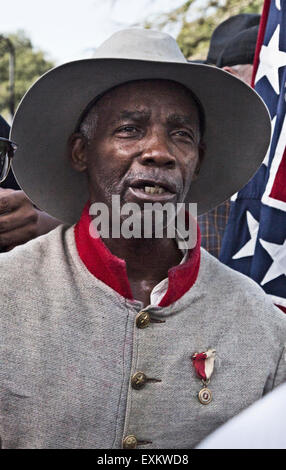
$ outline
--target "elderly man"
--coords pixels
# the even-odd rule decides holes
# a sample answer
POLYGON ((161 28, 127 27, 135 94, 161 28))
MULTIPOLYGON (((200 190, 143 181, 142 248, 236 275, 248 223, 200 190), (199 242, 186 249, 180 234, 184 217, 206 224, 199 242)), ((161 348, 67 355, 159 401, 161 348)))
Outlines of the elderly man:
MULTIPOLYGON (((129 235, 149 214, 151 206, 159 203, 189 209, 189 202, 197 202, 199 214, 222 202, 246 182, 262 159, 270 138, 269 118, 261 99, 245 84, 224 71, 204 65, 188 64, 171 36, 154 31, 133 29, 118 32, 98 48, 96 58, 66 64, 50 71, 35 84, 23 100, 12 125, 12 138, 20 144, 15 156, 14 169, 21 185, 38 205, 67 224, 4 255, 0 260, 10 270, 1 270, 1 420, 0 431, 3 448, 191 448, 217 427, 286 379, 285 355, 286 319, 254 282, 223 265, 199 247, 199 236, 194 246, 182 243, 179 229, 170 237, 166 231, 179 214, 167 221, 163 218, 163 237, 156 237, 156 224, 152 219, 143 238, 141 231, 129 235), (107 214, 106 232, 96 224, 98 209, 107 214), (125 232, 128 210, 139 208, 129 232, 125 232), (28 137, 25 128, 34 128, 28 137)), ((186 222, 193 227, 192 214, 185 213, 186 222)))

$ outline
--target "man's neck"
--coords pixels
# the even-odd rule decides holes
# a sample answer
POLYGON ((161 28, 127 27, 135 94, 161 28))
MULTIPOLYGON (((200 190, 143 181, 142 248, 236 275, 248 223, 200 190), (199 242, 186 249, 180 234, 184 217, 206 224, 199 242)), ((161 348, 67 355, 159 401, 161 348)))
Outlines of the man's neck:
POLYGON ((179 250, 182 238, 178 238, 178 247, 177 240, 168 238, 156 239, 143 238, 139 239, 114 239, 98 238, 95 233, 90 214, 90 203, 88 202, 83 211, 80 219, 74 228, 76 247, 80 258, 90 273, 126 299, 132 300, 139 299, 146 305, 150 305, 150 294, 155 285, 168 276, 168 286, 164 285, 156 294, 155 304, 161 307, 166 307, 181 298, 195 283, 199 272, 200 262, 200 233, 199 228, 196 224, 197 236, 196 246, 191 249, 187 243, 183 245, 188 250, 184 263, 180 262, 183 254, 179 250))
POLYGON ((118 238, 120 239, 105 238, 104 242, 110 251, 117 257, 125 260, 127 269, 127 273, 134 298, 143 302, 144 306, 150 304, 150 295, 153 288, 168 275, 168 270, 173 267, 179 264, 182 258, 182 253, 179 249, 174 239, 163 238, 161 239, 130 239, 118 238))

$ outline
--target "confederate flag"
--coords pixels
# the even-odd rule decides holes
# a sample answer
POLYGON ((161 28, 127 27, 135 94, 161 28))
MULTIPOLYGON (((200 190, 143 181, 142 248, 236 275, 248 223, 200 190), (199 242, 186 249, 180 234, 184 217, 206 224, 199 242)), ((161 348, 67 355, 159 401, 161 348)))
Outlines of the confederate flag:
POLYGON ((242 190, 232 197, 230 216, 223 240, 220 258, 222 262, 254 279, 281 309, 286 313, 286 120, 285 116, 286 106, 286 0, 265 0, 259 30, 254 62, 253 85, 268 107, 272 124, 272 137, 269 149, 260 168, 252 179, 242 190))

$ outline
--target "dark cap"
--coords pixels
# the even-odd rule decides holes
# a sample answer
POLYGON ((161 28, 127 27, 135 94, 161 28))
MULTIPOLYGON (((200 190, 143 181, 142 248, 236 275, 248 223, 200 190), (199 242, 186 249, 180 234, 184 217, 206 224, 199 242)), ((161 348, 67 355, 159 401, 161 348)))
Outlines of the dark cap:
POLYGON ((0 115, 0 137, 5 137, 3 138, 9 139, 10 126, 9 125, 4 118, 0 115))
MULTIPOLYGON (((11 169, 10 169, 9 173, 5 181, 0 184, 0 187, 5 188, 16 189, 20 189, 20 188, 16 181, 13 173, 11 169)), ((3 138, 9 139, 10 126, 9 125, 4 118, 0 115, 0 137, 5 137, 3 138)))
POLYGON ((214 64, 220 67, 227 65, 232 66, 230 65, 252 63, 254 58, 258 29, 261 16, 258 14, 239 14, 229 18, 218 26, 214 31, 211 38, 209 52, 205 63, 214 64))
POLYGON ((236 35, 227 45, 219 56, 217 61, 216 66, 221 68, 225 66, 231 66, 239 64, 252 64, 254 60, 259 25, 250 28, 236 35))

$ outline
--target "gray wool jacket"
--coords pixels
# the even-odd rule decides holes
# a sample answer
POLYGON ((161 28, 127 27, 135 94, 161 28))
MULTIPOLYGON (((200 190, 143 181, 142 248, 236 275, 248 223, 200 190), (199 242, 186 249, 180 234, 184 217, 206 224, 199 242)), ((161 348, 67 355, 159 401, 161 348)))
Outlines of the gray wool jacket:
POLYGON ((217 427, 261 397, 286 379, 285 343, 286 337, 286 316, 272 304, 257 284, 225 266, 203 250, 198 278, 193 287, 177 301, 167 307, 146 307, 152 322, 145 328, 139 328, 135 322, 143 305, 137 301, 127 300, 92 275, 79 258, 75 244, 73 227, 62 227, 0 256, 0 282, 1 286, 0 309, 0 434, 3 448, 55 449, 60 448, 121 448, 123 439, 131 435, 136 437, 138 449, 192 448, 217 427), (192 353, 204 351, 209 348, 216 348, 217 356, 209 388, 214 398, 208 405, 200 404, 197 395, 202 385, 194 370, 191 359, 192 353), (148 379, 140 389, 132 387, 132 378, 137 371, 143 372, 148 379))

